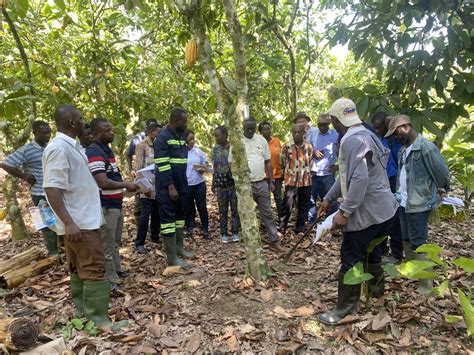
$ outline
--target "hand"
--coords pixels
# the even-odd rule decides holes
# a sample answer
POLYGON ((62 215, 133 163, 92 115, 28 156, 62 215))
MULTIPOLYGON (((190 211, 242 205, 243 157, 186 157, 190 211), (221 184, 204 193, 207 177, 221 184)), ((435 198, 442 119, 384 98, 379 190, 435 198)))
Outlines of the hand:
POLYGON ((316 159, 322 159, 324 156, 324 152, 320 150, 314 150, 313 154, 316 159))
POLYGON ((138 186, 134 183, 130 182, 125 182, 125 189, 130 192, 134 192, 138 190, 138 186))
POLYGON ((269 190, 272 192, 276 191, 275 190, 274 182, 272 180, 270 181, 269 182, 269 190))
POLYGON ((198 169, 197 172, 202 175, 205 171, 204 169, 198 169))
POLYGON ((28 182, 30 185, 34 185, 36 182, 36 178, 31 174, 25 174, 24 180, 28 182))
POLYGON ((135 170, 130 170, 130 175, 132 179, 135 179, 137 176, 137 174, 135 170))
POLYGON ((348 219, 349 218, 344 217, 340 211, 338 211, 334 217, 333 220, 333 222, 331 230, 335 230, 342 229, 346 226, 348 219))
POLYGON ((320 206, 319 205, 317 216, 317 220, 321 219, 319 218, 328 214, 331 204, 328 200, 324 200, 320 206))
POLYGON ((328 170, 332 173, 334 173, 339 170, 339 169, 338 165, 332 165, 328 167, 328 170))
POLYGON ((151 190, 146 192, 145 191, 144 195, 149 198, 151 198, 152 194, 151 195, 151 190))
POLYGON ((179 199, 179 195, 174 185, 170 185, 168 186, 169 196, 172 201, 177 201, 179 199))
POLYGON ((441 188, 437 188, 437 191, 440 197, 442 198, 448 194, 446 190, 447 189, 441 188))
POLYGON ((68 243, 74 243, 78 242, 81 236, 81 232, 79 227, 73 222, 72 222, 65 224, 65 238, 68 243))

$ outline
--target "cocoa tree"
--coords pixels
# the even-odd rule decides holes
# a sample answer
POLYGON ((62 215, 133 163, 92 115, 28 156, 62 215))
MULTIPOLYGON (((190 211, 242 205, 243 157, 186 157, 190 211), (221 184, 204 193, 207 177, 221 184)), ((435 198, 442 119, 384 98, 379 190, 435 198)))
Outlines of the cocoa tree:
POLYGON ((223 78, 218 72, 214 61, 212 47, 206 32, 205 20, 201 14, 203 3, 199 0, 186 1, 182 0, 176 0, 175 2, 181 14, 186 20, 192 32, 196 38, 199 58, 205 69, 213 92, 217 100, 218 108, 226 124, 229 128, 229 139, 232 145, 232 154, 233 158, 232 167, 233 175, 235 179, 238 198, 238 207, 247 261, 247 272, 254 280, 259 281, 265 279, 268 273, 268 266, 262 254, 262 249, 259 231, 259 224, 255 212, 255 203, 253 199, 248 164, 242 140, 242 123, 248 117, 249 111, 247 98, 248 90, 245 52, 241 25, 237 15, 234 0, 223 0, 222 5, 226 19, 226 25, 232 42, 235 79, 223 78))

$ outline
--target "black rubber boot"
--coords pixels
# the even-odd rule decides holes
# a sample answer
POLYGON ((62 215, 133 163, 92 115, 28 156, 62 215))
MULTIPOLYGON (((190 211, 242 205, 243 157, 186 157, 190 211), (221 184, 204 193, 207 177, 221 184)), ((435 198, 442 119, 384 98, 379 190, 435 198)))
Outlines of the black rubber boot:
POLYGON ((373 278, 367 281, 368 289, 370 297, 380 298, 384 294, 385 284, 385 276, 383 268, 381 267, 381 263, 376 264, 365 264, 364 267, 365 271, 373 275, 373 278))
POLYGON ((108 315, 110 288, 110 282, 107 280, 100 280, 98 281, 84 281, 83 295, 84 309, 84 314, 88 320, 92 320, 95 324, 101 327, 111 327, 112 323, 108 315))
POLYGON ((83 280, 78 277, 80 276, 76 273, 72 273, 70 278, 70 282, 72 298, 74 304, 76 308, 77 314, 75 315, 82 317, 84 313, 83 294, 83 280))
POLYGON ((410 245, 409 241, 403 241, 402 243, 403 245, 403 249, 405 254, 405 258, 408 262, 409 261, 414 259, 414 253, 410 246, 410 245))
POLYGON ((345 285, 343 282, 344 274, 339 274, 338 289, 338 301, 337 306, 334 310, 321 314, 318 318, 321 322, 327 325, 337 325, 343 318, 352 313, 356 310, 360 297, 361 285, 345 285))
POLYGON ((181 268, 186 269, 190 268, 190 265, 186 262, 185 261, 178 258, 177 253, 176 237, 174 236, 172 237, 165 237, 163 238, 165 249, 165 250, 167 257, 168 266, 181 266, 181 268))
POLYGON ((176 228, 176 245, 177 255, 183 257, 190 259, 194 259, 195 257, 193 253, 189 252, 184 249, 184 228, 176 228))

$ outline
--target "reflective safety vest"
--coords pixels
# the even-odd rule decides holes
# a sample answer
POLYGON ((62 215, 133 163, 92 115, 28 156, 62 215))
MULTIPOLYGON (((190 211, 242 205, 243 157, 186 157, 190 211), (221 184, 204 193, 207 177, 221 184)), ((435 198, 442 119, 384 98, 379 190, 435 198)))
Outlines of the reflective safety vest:
POLYGON ((161 189, 166 188, 173 183, 179 194, 186 192, 188 187, 186 174, 188 149, 184 134, 176 131, 175 129, 168 127, 158 135, 154 142, 154 156, 157 192, 161 189))

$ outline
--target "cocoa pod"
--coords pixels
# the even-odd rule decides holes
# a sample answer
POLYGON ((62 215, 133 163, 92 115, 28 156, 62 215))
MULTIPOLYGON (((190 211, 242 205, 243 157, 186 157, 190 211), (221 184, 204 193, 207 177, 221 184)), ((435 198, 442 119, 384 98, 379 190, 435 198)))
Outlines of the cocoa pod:
POLYGON ((192 39, 186 44, 185 51, 185 62, 188 66, 192 67, 195 63, 197 58, 197 47, 196 43, 194 39, 192 39))

